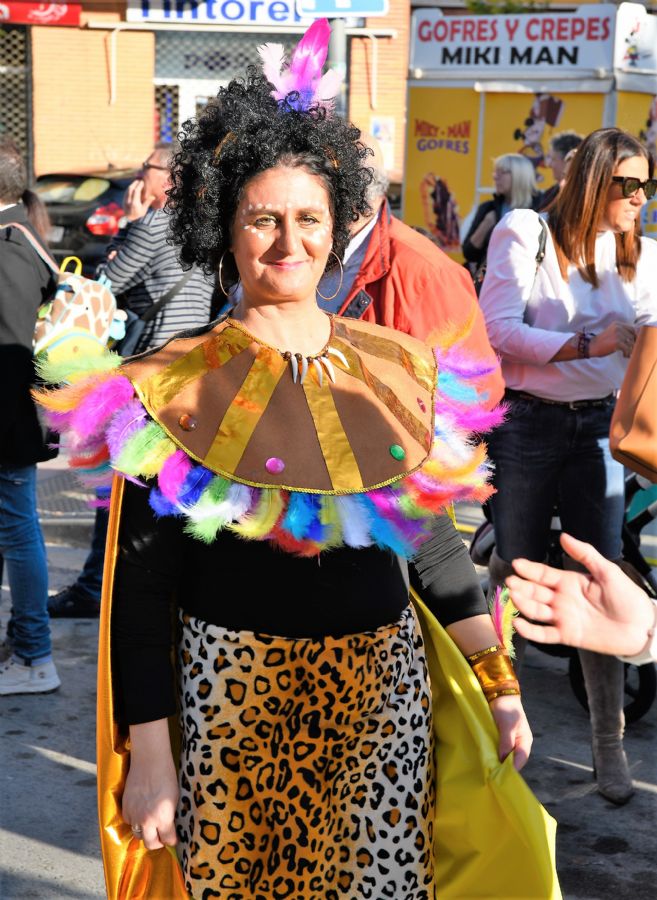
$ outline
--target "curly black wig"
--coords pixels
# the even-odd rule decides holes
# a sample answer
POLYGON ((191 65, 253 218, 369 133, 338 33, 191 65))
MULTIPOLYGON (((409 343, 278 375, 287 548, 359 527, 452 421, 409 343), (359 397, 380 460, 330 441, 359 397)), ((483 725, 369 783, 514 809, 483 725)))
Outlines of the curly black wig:
MULTIPOLYGON (((200 119, 185 122, 180 140, 181 150, 174 156, 168 206, 171 213, 171 238, 180 249, 181 263, 185 266, 195 263, 208 274, 216 273, 221 257, 231 244, 231 227, 246 183, 258 173, 278 165, 301 167, 322 178, 328 193, 333 221, 333 251, 341 260, 350 238, 349 225, 360 216, 371 213, 365 196, 373 172, 362 162, 372 151, 361 143, 359 130, 338 117, 327 116, 324 107, 297 110, 298 94, 292 94, 278 102, 272 95, 273 87, 255 67, 249 67, 246 79, 235 79, 219 91, 216 101, 209 105, 200 119)), ((231 254, 226 253, 222 267, 222 279, 229 284, 238 278, 231 254)))

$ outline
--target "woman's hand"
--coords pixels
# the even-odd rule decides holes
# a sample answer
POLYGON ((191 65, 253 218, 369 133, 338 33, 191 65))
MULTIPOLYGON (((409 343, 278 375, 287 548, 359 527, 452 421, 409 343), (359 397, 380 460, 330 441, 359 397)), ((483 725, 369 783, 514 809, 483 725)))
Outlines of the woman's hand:
POLYGON ((514 755, 514 767, 519 771, 523 768, 529 757, 533 740, 532 733, 523 708, 520 696, 516 695, 499 696, 490 702, 490 709, 499 732, 499 758, 502 762, 512 751, 514 755))
POLYGON ((618 351, 622 352, 623 356, 627 358, 631 355, 636 339, 636 330, 633 326, 623 322, 614 322, 592 338, 589 347, 589 357, 604 357, 618 351))
POLYGON ((177 775, 171 751, 167 719, 130 726, 131 749, 130 767, 122 800, 122 813, 124 821, 132 827, 137 825, 142 829, 139 836, 148 850, 158 849, 165 845, 174 845, 177 841, 174 820, 179 794, 177 775))
POLYGON ((597 652, 629 657, 641 652, 646 645, 655 617, 654 606, 646 594, 615 564, 605 559, 590 545, 563 533, 560 542, 565 552, 589 571, 590 576, 570 571, 563 571, 538 563, 522 559, 513 560, 516 575, 507 579, 511 600, 521 613, 536 623, 518 618, 514 623, 517 631, 524 637, 542 643, 561 643, 597 652))

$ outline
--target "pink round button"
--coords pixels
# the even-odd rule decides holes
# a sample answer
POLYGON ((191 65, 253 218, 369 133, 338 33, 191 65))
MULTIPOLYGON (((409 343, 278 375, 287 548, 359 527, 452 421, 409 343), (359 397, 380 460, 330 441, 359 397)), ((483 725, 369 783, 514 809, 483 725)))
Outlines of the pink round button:
POLYGON ((271 474, 278 474, 282 473, 285 468, 285 464, 282 459, 276 457, 272 457, 266 460, 265 466, 266 470, 271 474))
POLYGON ((417 401, 419 407, 422 412, 426 412, 426 405, 424 401, 419 397, 418 396, 417 401))

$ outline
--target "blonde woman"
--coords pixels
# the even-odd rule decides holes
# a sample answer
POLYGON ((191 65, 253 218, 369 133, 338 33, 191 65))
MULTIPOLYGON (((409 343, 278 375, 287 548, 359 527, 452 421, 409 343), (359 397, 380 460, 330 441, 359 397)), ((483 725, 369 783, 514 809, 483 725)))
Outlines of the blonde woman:
POLYGON ((495 188, 494 198, 479 205, 462 246, 463 256, 473 272, 486 261, 488 245, 494 227, 507 212, 514 209, 523 208, 536 209, 540 196, 537 192, 534 167, 527 157, 518 154, 506 154, 494 159, 493 177, 495 188))

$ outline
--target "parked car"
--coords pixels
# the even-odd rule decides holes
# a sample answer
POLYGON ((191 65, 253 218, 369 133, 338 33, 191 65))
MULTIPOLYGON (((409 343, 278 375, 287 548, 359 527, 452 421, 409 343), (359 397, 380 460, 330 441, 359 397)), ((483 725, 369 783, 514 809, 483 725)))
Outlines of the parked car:
POLYGON ((97 265, 104 259, 107 245, 112 237, 120 228, 124 214, 122 206, 125 190, 138 174, 138 170, 107 170, 87 174, 57 173, 42 175, 36 181, 34 189, 46 206, 52 225, 49 242, 52 253, 58 263, 68 256, 77 256, 82 262, 83 274, 93 276, 97 265))

